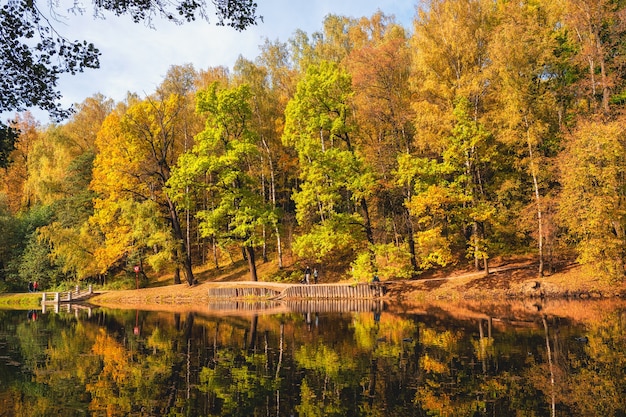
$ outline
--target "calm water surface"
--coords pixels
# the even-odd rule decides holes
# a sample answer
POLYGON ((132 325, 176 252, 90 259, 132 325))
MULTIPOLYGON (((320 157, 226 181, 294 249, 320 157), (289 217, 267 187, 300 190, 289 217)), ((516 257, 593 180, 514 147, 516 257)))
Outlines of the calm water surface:
POLYGON ((0 311, 0 416, 471 416, 626 416, 626 317, 622 308, 603 308, 590 302, 588 306, 577 304, 576 309, 600 311, 584 321, 541 311, 502 314, 499 318, 433 306, 410 314, 391 313, 388 306, 337 306, 321 305, 275 306, 270 310, 233 310, 234 306, 211 306, 206 312, 182 313, 95 309, 74 312, 0 311), (231 308, 227 313, 217 313, 216 308, 231 308), (366 310, 362 312, 338 312, 342 310, 366 310))

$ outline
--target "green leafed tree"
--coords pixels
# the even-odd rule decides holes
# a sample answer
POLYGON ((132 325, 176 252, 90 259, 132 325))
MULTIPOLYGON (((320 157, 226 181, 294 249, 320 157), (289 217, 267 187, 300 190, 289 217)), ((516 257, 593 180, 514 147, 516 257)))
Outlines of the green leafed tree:
POLYGON ((261 243, 263 225, 272 225, 277 221, 271 206, 263 197, 263 192, 260 182, 254 173, 260 163, 261 151, 258 146, 258 134, 251 129, 252 122, 251 95, 250 88, 246 85, 230 88, 220 88, 220 84, 215 82, 208 89, 198 92, 197 111, 207 117, 204 131, 196 135, 196 143, 193 149, 182 155, 168 182, 169 193, 174 201, 184 201, 185 189, 201 189, 207 201, 206 208, 196 211, 200 222, 200 233, 206 237, 214 238, 222 244, 236 243, 242 246, 248 262, 251 280, 257 280, 255 247, 261 243))
MULTIPOLYGON (((260 152, 258 156, 259 164, 250 172, 259 182, 264 201, 277 211, 289 203, 290 191, 280 178, 290 178, 293 171, 290 167, 293 163, 293 157, 282 144, 281 137, 284 124, 284 112, 290 90, 294 85, 292 73, 287 66, 288 55, 284 44, 266 42, 261 56, 256 63, 240 58, 234 68, 235 75, 234 80, 235 84, 247 84, 250 89, 250 97, 249 101, 251 110, 250 127, 257 133, 257 146, 260 152)), ((282 211, 273 229, 263 229, 262 257, 265 262, 268 258, 268 244, 270 233, 274 233, 278 267, 283 268, 283 227, 284 211, 282 211)))
POLYGON ((375 181, 372 171, 357 148, 355 141, 357 130, 351 103, 353 93, 350 75, 336 64, 328 61, 323 61, 318 65, 310 65, 305 76, 299 83, 294 97, 287 106, 283 143, 294 148, 298 155, 301 181, 299 189, 294 192, 293 198, 296 204, 296 216, 303 233, 296 239, 295 248, 298 255, 312 260, 321 261, 332 255, 349 254, 369 249, 366 245, 374 243, 368 203, 375 181))

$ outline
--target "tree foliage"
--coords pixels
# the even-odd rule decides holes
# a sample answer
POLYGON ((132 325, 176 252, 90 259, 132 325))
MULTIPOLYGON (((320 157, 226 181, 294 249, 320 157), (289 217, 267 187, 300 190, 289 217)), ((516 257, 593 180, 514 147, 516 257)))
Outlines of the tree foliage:
MULTIPOLYGON (((15 266, 45 252, 54 269, 73 278, 122 272, 137 262, 152 270, 186 270, 188 283, 193 283, 193 267, 208 263, 210 254, 217 269, 223 260, 247 259, 254 280, 256 254, 282 268, 298 269, 303 262, 328 265, 338 276, 349 274, 358 279, 407 277, 452 264, 471 264, 489 274, 490 259, 521 253, 537 256, 538 274, 550 273, 560 260, 576 259, 607 279, 624 278, 624 134, 623 130, 625 78, 622 73, 624 6, 616 2, 543 1, 434 0, 418 10, 412 34, 383 13, 359 19, 330 15, 311 36, 299 30, 286 43, 265 41, 256 60, 240 57, 232 71, 221 66, 197 71, 189 65, 172 67, 154 93, 143 98, 133 95, 117 104, 97 95, 83 102, 66 124, 41 127, 27 117, 18 117, 14 126, 22 132, 15 143, 5 142, 2 225, 9 250, 0 251, 6 276, 15 276, 15 266), (11 220, 43 206, 50 216, 36 227, 37 245, 9 225, 11 220)), ((135 13, 140 20, 154 17, 144 3, 123 3, 119 13, 135 13)))
POLYGON ((199 92, 197 108, 199 112, 207 117, 205 129, 197 135, 195 147, 180 158, 178 169, 174 172, 169 184, 178 199, 182 199, 189 186, 201 188, 208 197, 207 207, 198 211, 197 215, 200 221, 200 231, 204 237, 213 237, 223 244, 234 241, 241 245, 246 251, 250 267, 251 279, 257 280, 255 264, 254 247, 260 244, 259 228, 264 224, 271 224, 273 217, 271 207, 264 201, 260 185, 252 172, 260 160, 261 151, 258 146, 257 133, 250 129, 252 116, 250 88, 246 84, 230 89, 222 89, 216 81, 208 89, 199 92))
MULTIPOLYGON (((0 10, 0 99, 0 112, 23 110, 30 107, 36 107, 47 111, 53 116, 60 119, 67 117, 70 112, 58 103, 62 95, 56 88, 59 76, 64 73, 72 74, 99 67, 99 51, 92 42, 66 39, 58 30, 58 13, 61 6, 56 3, 46 4, 42 1, 14 0, 6 2, 0 10), (48 5, 50 16, 43 12, 48 5)), ((178 0, 173 2, 158 0, 106 0, 92 2, 94 18, 102 18, 109 12, 118 16, 129 15, 135 23, 143 22, 149 25, 158 17, 177 24, 193 21, 199 18, 208 20, 208 7, 206 1, 178 0)), ((218 25, 229 26, 241 31, 256 23, 261 17, 256 15, 256 3, 252 0, 211 0, 218 25)), ((74 2, 67 12, 75 14, 83 14, 88 11, 82 4, 74 2)))

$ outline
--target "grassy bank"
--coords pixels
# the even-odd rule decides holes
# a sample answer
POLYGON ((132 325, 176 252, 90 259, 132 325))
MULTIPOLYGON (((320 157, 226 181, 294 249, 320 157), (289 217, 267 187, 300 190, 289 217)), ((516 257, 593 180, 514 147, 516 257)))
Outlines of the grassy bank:
POLYGON ((5 309, 27 310, 33 309, 37 309, 41 307, 41 293, 11 293, 9 294, 0 294, 0 308, 5 309))

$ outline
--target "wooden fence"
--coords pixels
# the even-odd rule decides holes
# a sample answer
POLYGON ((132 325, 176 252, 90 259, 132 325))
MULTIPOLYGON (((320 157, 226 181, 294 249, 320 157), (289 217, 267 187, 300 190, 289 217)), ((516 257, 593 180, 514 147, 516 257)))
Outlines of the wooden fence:
POLYGON ((74 291, 58 292, 43 292, 41 304, 43 305, 50 304, 54 304, 69 303, 75 301, 79 301, 90 297, 93 293, 92 286, 90 285, 87 290, 82 290, 77 286, 74 291))
POLYGON ((385 286, 381 283, 366 284, 365 282, 358 284, 328 284, 306 285, 295 284, 288 286, 281 291, 276 289, 259 286, 245 286, 245 283, 240 286, 218 287, 208 289, 208 297, 211 299, 224 299, 235 300, 261 298, 270 300, 315 299, 321 300, 334 299, 372 299, 382 297, 385 293, 385 286))

